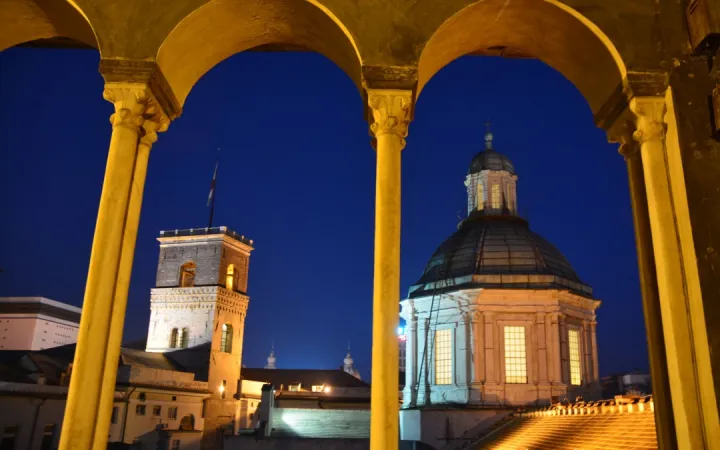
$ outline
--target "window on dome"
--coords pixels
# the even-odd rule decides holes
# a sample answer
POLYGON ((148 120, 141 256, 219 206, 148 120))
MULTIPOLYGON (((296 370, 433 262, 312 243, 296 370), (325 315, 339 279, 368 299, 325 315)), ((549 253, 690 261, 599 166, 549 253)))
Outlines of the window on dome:
POLYGON ((484 208, 484 187, 482 181, 479 181, 477 185, 477 197, 476 201, 477 205, 477 210, 483 210, 484 208))
POLYGON ((500 209, 501 207, 500 185, 498 184, 493 184, 492 187, 491 198, 492 208, 495 209, 500 209))
POLYGON ((582 385, 581 374, 580 349, 579 342, 579 331, 575 329, 568 330, 568 338, 570 362, 570 380, 572 385, 582 385))
POLYGON ((451 329, 444 329, 442 330, 436 330, 435 335, 435 384, 440 385, 452 384, 452 331, 451 329))
POLYGON ((505 367, 505 381, 509 384, 525 384, 528 382, 527 377, 527 364, 525 334, 525 327, 521 326, 504 326, 504 333, 505 367))

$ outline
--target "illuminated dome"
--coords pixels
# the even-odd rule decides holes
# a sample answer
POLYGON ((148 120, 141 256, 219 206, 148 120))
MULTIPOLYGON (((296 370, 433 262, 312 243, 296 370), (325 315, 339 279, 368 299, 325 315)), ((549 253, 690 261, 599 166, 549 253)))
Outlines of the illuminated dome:
POLYGON ((511 174, 515 174, 514 166, 508 157, 492 149, 487 149, 480 152, 473 158, 469 169, 468 174, 478 173, 484 170, 501 171, 506 171, 511 174))
POLYGON ((529 229, 528 222, 517 215, 516 176, 511 160, 492 149, 493 134, 488 130, 485 136, 485 149, 477 154, 472 161, 465 181, 468 197, 468 217, 459 225, 458 230, 439 246, 428 263, 422 276, 410 289, 409 297, 413 298, 471 288, 546 289, 558 289, 567 290, 586 297, 592 297, 592 289, 581 281, 563 254, 543 237, 529 229))
POLYGON ((563 254, 544 238, 530 229, 526 221, 518 217, 509 215, 501 216, 484 215, 479 210, 462 222, 458 230, 439 246, 428 263, 421 277, 410 289, 409 297, 411 298, 472 288, 553 289, 565 289, 586 297, 592 297, 592 289, 581 281, 563 254))

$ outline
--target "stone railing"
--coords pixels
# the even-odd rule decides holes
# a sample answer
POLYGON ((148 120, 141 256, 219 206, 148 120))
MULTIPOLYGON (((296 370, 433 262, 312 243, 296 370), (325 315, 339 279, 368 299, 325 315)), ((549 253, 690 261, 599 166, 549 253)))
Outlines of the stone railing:
POLYGON ((527 417, 571 415, 609 414, 643 412, 654 412, 654 404, 652 395, 644 396, 624 396, 620 395, 613 399, 587 402, 578 402, 571 404, 564 404, 560 403, 537 410, 523 412, 521 415, 527 417))

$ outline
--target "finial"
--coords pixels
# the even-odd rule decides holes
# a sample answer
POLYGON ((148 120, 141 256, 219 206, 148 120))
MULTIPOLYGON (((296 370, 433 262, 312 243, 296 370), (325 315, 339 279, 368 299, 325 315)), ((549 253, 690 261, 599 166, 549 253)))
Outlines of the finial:
POLYGON ((492 149, 492 145, 493 135, 490 130, 491 124, 489 120, 488 119, 485 123, 486 127, 485 142, 485 148, 488 149, 492 149))

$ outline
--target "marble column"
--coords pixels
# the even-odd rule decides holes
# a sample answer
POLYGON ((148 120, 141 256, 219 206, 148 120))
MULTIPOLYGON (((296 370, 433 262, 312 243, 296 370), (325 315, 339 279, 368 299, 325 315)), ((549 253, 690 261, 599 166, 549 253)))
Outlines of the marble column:
POLYGON ((418 325, 417 316, 413 313, 407 325, 406 332, 407 339, 406 344, 406 377, 404 393, 404 405, 408 407, 415 404, 416 399, 417 381, 417 363, 418 359, 417 350, 417 339, 418 325))
POLYGON ((597 382, 599 381, 599 373, 597 343, 596 333, 597 323, 596 321, 589 322, 591 338, 590 338, 592 361, 592 381, 597 382))
POLYGON ((404 147, 410 119, 412 92, 403 90, 368 89, 368 105, 372 115, 371 132, 374 137, 377 151, 375 222, 373 319, 372 376, 370 442, 370 450, 397 450, 399 428, 398 423, 398 348, 396 335, 400 285, 400 227, 401 205, 401 153, 404 147))
POLYGON ((672 92, 669 88, 664 97, 634 97, 629 106, 636 117, 636 130, 633 136, 639 144, 644 176, 662 319, 675 429, 678 448, 713 448, 720 439, 720 421, 713 379, 703 301, 694 254, 692 229, 689 218, 686 187, 679 155, 678 129, 672 92))
POLYGON ((473 316, 472 322, 473 332, 473 369, 474 373, 473 377, 473 381, 482 383, 486 380, 485 367, 485 354, 484 315, 483 311, 477 311, 473 316))
POLYGON ((114 397, 117 368, 136 238, 150 148, 156 137, 155 133, 167 128, 169 120, 157 103, 146 83, 116 83, 106 83, 103 96, 116 107, 110 119, 113 126, 107 164, 91 253, 83 309, 59 448, 63 450, 78 449, 105 449, 114 397))
POLYGON ((560 368, 561 381, 566 384, 570 384, 569 362, 568 347, 568 337, 566 321, 564 314, 558 314, 559 340, 560 368))
POLYGON ((535 326, 537 349, 537 381, 541 383, 548 383, 548 354, 545 317, 545 313, 537 313, 535 319, 535 326))
POLYGON ((485 362, 485 379, 486 383, 494 383, 496 384, 500 382, 499 372, 500 368, 498 365, 499 352, 497 347, 494 322, 495 314, 491 312, 484 313, 484 335, 485 353, 486 357, 485 362))

